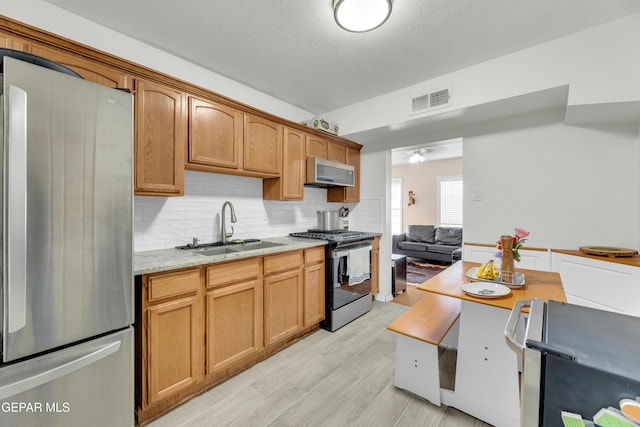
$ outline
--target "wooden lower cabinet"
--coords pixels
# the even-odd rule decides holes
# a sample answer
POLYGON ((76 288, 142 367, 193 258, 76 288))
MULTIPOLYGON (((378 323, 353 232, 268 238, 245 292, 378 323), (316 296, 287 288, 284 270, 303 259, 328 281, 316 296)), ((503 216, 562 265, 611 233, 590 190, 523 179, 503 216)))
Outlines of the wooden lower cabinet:
POLYGON ((214 374, 244 360, 252 360, 263 350, 263 285, 262 281, 260 259, 256 258, 248 260, 233 262, 207 267, 206 322, 206 375, 214 374))
POLYGON ((143 320, 143 329, 147 332, 143 345, 143 364, 146 368, 146 386, 143 390, 143 398, 145 406, 149 406, 161 400, 171 396, 199 382, 203 376, 203 359, 202 355, 203 329, 199 268, 182 271, 149 275, 144 285, 147 302, 147 306, 143 320))
POLYGON ((311 325, 317 324, 325 319, 325 268, 324 247, 319 247, 304 250, 304 263, 305 261, 304 274, 303 307, 303 326, 307 327, 311 325))
POLYGON ((292 337, 303 329, 303 280, 302 271, 298 263, 296 269, 264 278, 264 287, 265 299, 264 303, 265 315, 265 345, 272 345, 288 339, 292 337))
POLYGON ((141 289, 138 294, 141 326, 136 325, 137 337, 136 367, 140 367, 136 377, 137 423, 142 424, 168 411, 182 402, 240 372, 318 328, 320 322, 324 317, 324 247, 317 247, 172 271, 149 274, 135 278, 141 289))
POLYGON ((169 396, 199 381, 202 377, 201 358, 199 301, 197 295, 172 301, 149 308, 148 363, 149 380, 148 395, 149 405, 169 396))

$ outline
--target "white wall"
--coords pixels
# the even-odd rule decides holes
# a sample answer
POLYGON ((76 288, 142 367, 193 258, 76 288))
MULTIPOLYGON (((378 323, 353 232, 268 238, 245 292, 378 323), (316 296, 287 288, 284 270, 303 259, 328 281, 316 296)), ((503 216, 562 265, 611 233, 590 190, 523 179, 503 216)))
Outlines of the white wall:
POLYGON ((402 230, 406 230, 407 226, 413 224, 428 224, 439 225, 439 181, 439 177, 454 176, 463 176, 463 162, 462 158, 429 161, 422 163, 397 165, 392 167, 392 178, 402 177, 402 218, 403 222, 402 230), (408 191, 414 191, 416 204, 408 206, 408 191))
POLYGON ((637 248, 639 227, 638 216, 638 158, 639 154, 638 125, 629 123, 613 124, 585 127, 566 126, 562 123, 563 111, 554 110, 508 119, 509 125, 517 120, 518 128, 500 127, 500 122, 493 123, 493 128, 464 139, 464 202, 465 242, 492 243, 501 235, 513 233, 513 227, 526 228, 532 233, 526 244, 532 247, 577 249, 581 245, 608 245, 637 248), (478 189, 482 195, 482 201, 472 201, 472 192, 478 189))
POLYGON ((353 208, 353 217, 350 221, 350 228, 365 231, 382 233, 380 244, 380 291, 376 298, 381 301, 391 301, 392 297, 391 284, 391 221, 390 216, 391 208, 390 204, 391 160, 391 151, 368 152, 364 151, 361 154, 361 202, 353 208), (374 222, 370 221, 372 217, 381 218, 374 222))

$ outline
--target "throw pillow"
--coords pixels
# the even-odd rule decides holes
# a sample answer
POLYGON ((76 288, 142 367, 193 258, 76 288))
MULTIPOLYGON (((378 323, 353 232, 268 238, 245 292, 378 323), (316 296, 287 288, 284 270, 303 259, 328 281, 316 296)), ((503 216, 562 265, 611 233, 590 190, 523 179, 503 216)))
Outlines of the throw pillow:
POLYGON ((416 242, 431 243, 435 243, 435 227, 432 225, 409 225, 407 228, 407 240, 416 242))
POLYGON ((462 229, 460 228, 439 227, 435 231, 435 237, 436 243, 447 245, 456 246, 462 246, 462 229))

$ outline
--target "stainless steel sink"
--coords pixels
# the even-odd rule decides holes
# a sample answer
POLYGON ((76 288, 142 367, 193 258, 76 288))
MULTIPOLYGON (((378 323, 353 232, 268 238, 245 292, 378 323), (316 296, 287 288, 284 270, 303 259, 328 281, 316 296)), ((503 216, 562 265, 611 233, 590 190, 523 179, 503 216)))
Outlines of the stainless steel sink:
POLYGON ((244 243, 238 243, 228 244, 224 246, 215 246, 204 249, 196 250, 194 252, 201 255, 210 256, 221 255, 255 250, 275 247, 284 245, 284 243, 280 243, 265 241, 256 241, 258 242, 244 243))
POLYGON ((230 250, 234 252, 241 252, 245 251, 261 249, 274 247, 286 245, 284 243, 280 243, 265 241, 258 241, 260 242, 247 243, 234 245, 229 247, 230 250))
POLYGON ((236 252, 229 246, 213 246, 215 247, 210 247, 205 249, 195 250, 194 252, 201 255, 210 256, 221 255, 236 252))

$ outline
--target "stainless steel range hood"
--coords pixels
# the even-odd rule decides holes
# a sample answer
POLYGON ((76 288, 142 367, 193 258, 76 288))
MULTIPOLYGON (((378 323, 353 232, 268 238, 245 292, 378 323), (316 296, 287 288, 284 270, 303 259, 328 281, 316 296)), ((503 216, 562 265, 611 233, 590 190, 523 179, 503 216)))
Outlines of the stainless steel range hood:
POLYGON ((308 158, 306 165, 306 176, 305 185, 308 186, 324 188, 343 187, 353 187, 355 184, 355 169, 353 166, 337 162, 330 161, 320 158, 308 158))

